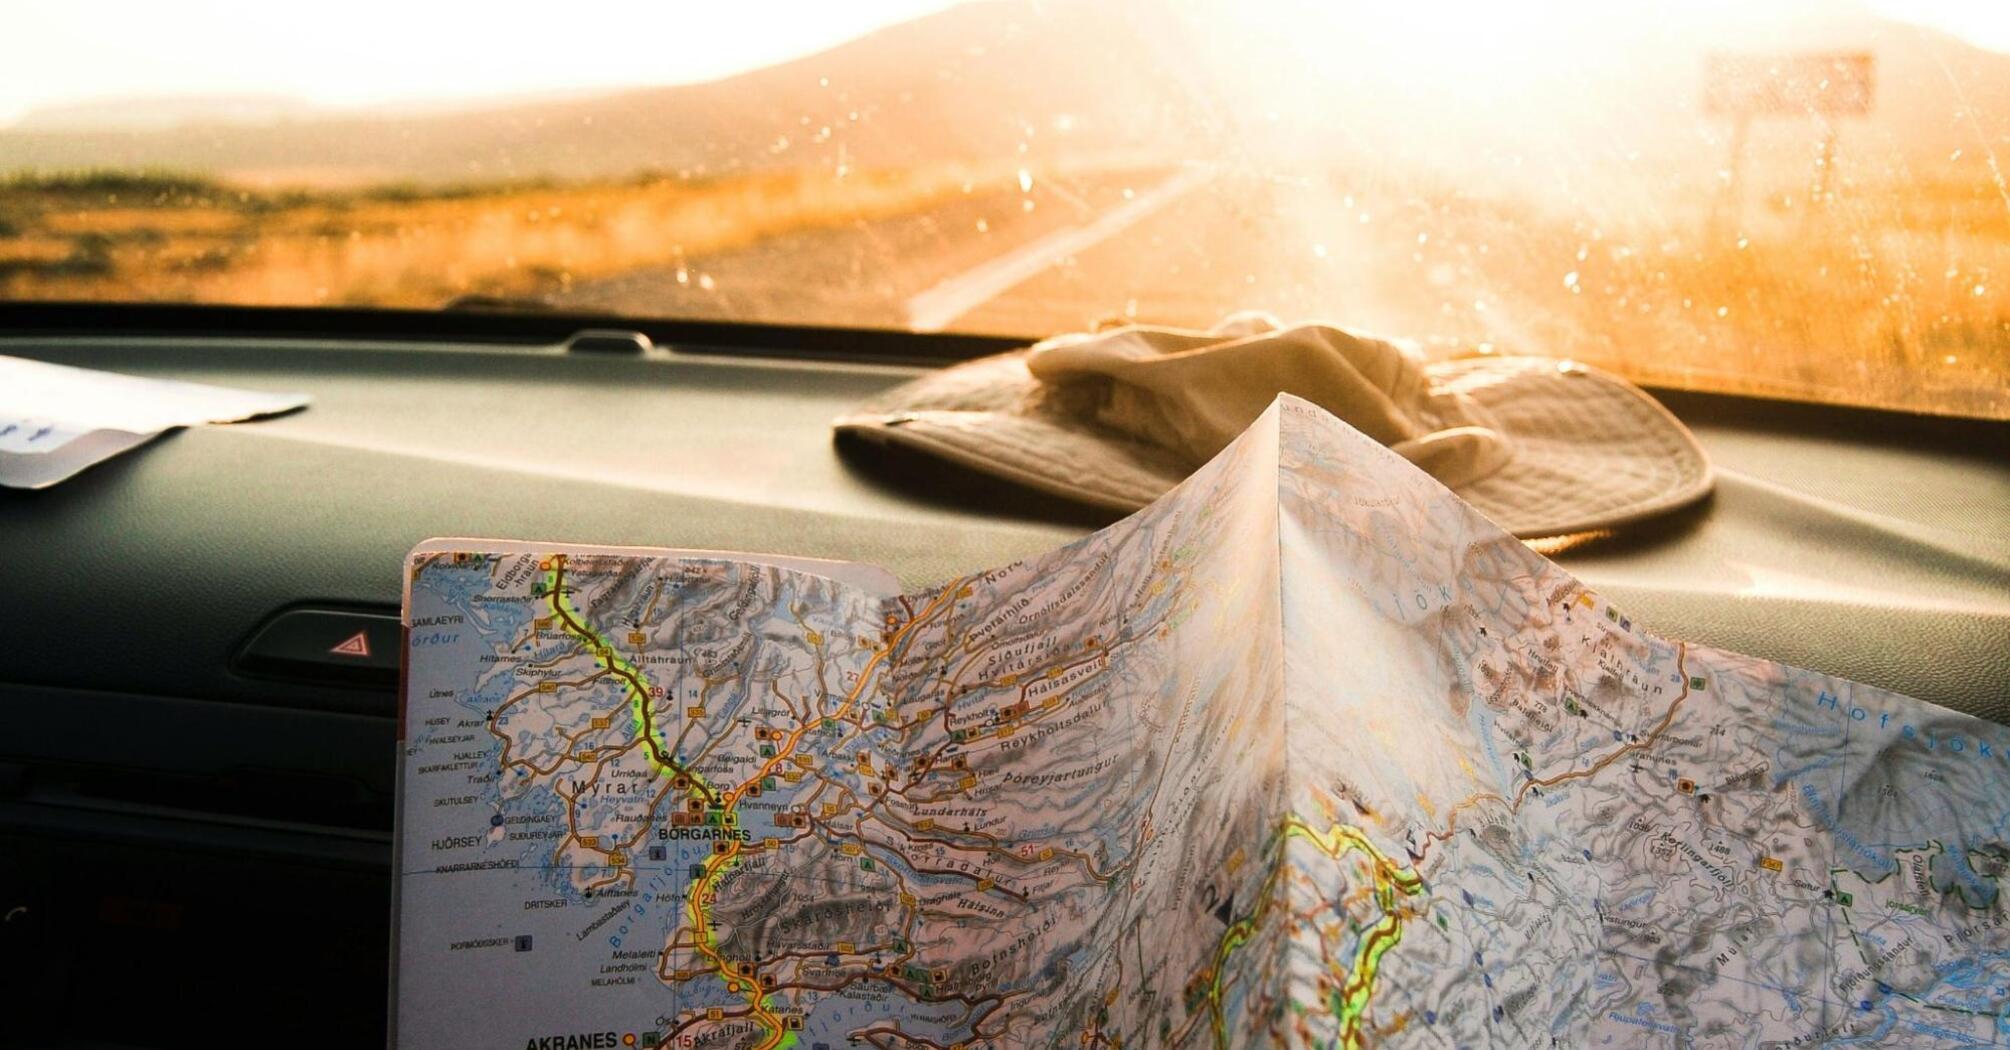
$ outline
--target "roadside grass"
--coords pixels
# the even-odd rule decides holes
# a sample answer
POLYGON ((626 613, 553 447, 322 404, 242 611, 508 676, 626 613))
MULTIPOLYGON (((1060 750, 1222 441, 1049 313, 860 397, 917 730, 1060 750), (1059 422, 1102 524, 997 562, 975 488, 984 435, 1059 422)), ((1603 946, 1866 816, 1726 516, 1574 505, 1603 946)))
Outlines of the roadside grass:
POLYGON ((1589 360, 1650 384, 1961 415, 2010 418, 2010 204, 1993 178, 1956 179, 1938 175, 1850 183, 1818 207, 1784 189, 1756 192, 1741 210, 1701 198, 1605 209, 1603 219, 1452 192, 1408 192, 1387 217, 1403 233, 1385 238, 1370 268, 1424 325, 1415 332, 1441 353, 1547 354, 1589 360))
POLYGON ((2010 417, 2010 229, 2001 200, 1968 198, 1969 207, 1883 194, 1839 202, 1829 212, 1806 215, 1773 206, 1740 225, 1610 243, 1579 235, 1570 249, 1576 288, 1566 286, 1554 261, 1509 295, 1540 307, 1523 311, 1536 338, 1594 361, 1612 362, 1637 379, 1678 386, 1979 416, 2010 417))
POLYGON ((0 193, 35 193, 65 195, 125 194, 136 197, 181 200, 221 192, 216 181, 197 174, 160 169, 136 169, 88 168, 74 170, 47 172, 27 171, 0 176, 0 193))
POLYGON ((780 234, 859 223, 928 208, 951 197, 1011 185, 1014 174, 948 165, 899 171, 783 172, 691 179, 651 174, 570 185, 546 180, 425 186, 394 183, 348 190, 257 191, 190 173, 85 171, 0 179, 0 297, 19 299, 188 301, 246 304, 328 304, 429 308, 462 296, 526 297, 561 290, 572 284, 741 246, 780 234))

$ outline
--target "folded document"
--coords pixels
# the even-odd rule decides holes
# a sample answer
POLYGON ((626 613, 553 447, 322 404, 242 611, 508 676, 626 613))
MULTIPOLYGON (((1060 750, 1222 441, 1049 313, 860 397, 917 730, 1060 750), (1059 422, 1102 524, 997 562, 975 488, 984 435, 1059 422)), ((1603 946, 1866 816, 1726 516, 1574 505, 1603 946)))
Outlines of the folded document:
POLYGON ((136 446, 173 427, 238 421, 292 410, 308 403, 306 394, 273 394, 76 368, 0 355, 0 486, 35 489, 53 485, 92 465, 136 446))

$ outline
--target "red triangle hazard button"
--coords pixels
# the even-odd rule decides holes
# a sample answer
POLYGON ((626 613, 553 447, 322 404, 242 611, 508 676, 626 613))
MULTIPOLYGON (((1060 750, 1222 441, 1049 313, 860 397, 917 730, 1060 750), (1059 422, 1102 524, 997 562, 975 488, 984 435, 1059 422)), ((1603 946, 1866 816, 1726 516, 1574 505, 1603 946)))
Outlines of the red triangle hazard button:
POLYGON ((370 651, 366 631, 358 631, 352 636, 334 646, 329 650, 329 654, 354 657, 369 657, 370 651))

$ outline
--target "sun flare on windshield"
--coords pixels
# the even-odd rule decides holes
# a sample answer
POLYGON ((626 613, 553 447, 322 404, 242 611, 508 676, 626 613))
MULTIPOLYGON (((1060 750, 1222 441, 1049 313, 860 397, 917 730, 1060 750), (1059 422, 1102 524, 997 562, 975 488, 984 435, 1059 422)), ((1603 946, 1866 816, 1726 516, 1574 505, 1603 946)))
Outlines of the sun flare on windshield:
POLYGON ((0 59, 32 88, 1 100, 0 297, 425 308, 490 303, 631 315, 989 332, 1028 337, 1124 320, 1203 326, 1243 308, 1372 327, 1445 355, 1538 352, 1590 359, 1645 382, 1967 415, 2010 416, 2010 21, 2010 5, 1705 0, 1677 7, 1566 0, 1529 4, 1184 0, 742 5, 710 14, 584 3, 526 35, 517 23, 367 5, 308 35, 218 0, 210 22, 136 13, 138 31, 107 42, 80 6, 37 9, 34 33, 0 41, 0 59), (629 64, 549 62, 615 36, 653 42, 629 64))

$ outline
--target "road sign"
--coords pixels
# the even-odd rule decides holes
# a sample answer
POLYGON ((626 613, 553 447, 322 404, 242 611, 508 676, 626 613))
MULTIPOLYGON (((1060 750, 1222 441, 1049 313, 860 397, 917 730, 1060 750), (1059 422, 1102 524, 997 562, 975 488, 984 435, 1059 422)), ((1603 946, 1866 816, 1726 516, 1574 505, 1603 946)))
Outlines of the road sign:
MULTIPOLYGON (((1758 117, 1812 117, 1826 125, 1808 198, 1812 205, 1826 205, 1831 200, 1838 141, 1836 118, 1867 115, 1873 107, 1875 92, 1875 57, 1869 52, 1836 51, 1769 54, 1713 54, 1707 60, 1703 102, 1706 113, 1731 119, 1725 190, 1742 222, 1744 155, 1751 122, 1758 117)), ((1815 207, 1803 212, 1804 219, 1815 214, 1815 207)))

